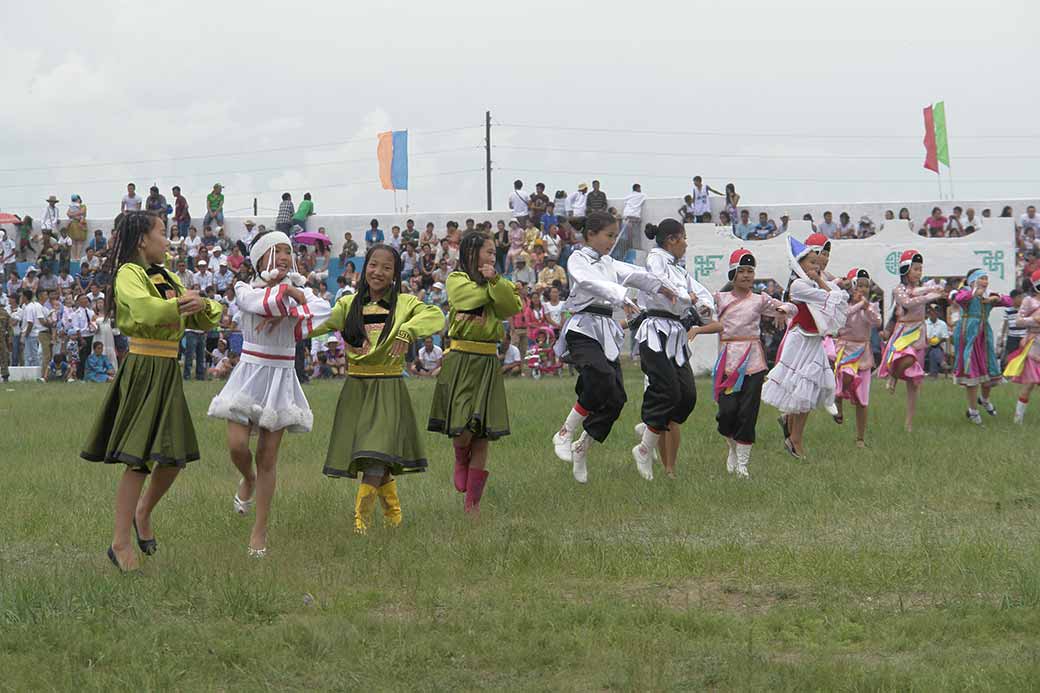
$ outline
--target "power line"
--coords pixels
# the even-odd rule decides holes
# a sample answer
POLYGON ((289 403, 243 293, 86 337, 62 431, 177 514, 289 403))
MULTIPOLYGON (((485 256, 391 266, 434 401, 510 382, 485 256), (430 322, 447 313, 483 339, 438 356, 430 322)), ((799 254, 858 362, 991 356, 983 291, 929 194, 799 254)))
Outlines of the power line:
MULTIPOLYGON (((785 131, 740 132, 736 131, 701 130, 662 130, 638 129, 601 128, 496 122, 497 126, 522 129, 535 129, 580 132, 592 132, 626 134, 671 135, 726 137, 755 137, 821 139, 909 140, 920 141, 921 135, 859 134, 829 134, 809 132, 785 131)), ((958 135, 956 139, 1040 139, 1040 133, 1006 133, 992 134, 980 134, 958 135)))
MULTIPOLYGON (((776 159, 776 160, 799 159, 888 160, 920 160, 921 156, 895 155, 855 155, 833 154, 790 154, 726 153, 630 151, 614 150, 580 149, 515 145, 493 145, 498 149, 559 152, 578 154, 609 154, 643 156, 729 158, 776 159)), ((1019 154, 989 155, 959 155, 956 159, 1015 159, 1030 160, 1030 157, 1023 157, 1019 154)))
MULTIPOLYGON (((247 150, 232 152, 166 157, 162 158, 107 162, 67 164, 12 168, 0 169, 0 173, 19 172, 74 168, 83 168, 128 165, 226 157, 314 149, 318 149, 341 146, 363 142, 372 142, 373 137, 361 137, 347 140, 307 145, 297 145, 265 149, 247 150)), ((465 126, 433 130, 422 130, 408 131, 412 134, 428 135, 474 129, 482 126, 465 126)))
MULTIPOLYGON (((227 170, 181 174, 141 174, 135 175, 131 174, 117 179, 95 179, 76 181, 53 181, 38 183, 16 184, 8 184, 0 185, 0 189, 23 189, 41 187, 74 186, 82 186, 96 184, 112 184, 124 182, 127 178, 156 179, 187 179, 206 176, 214 176, 219 177, 238 174, 277 171, 284 171, 292 167, 283 164, 279 166, 236 170, 227 170)), ((417 158, 455 152, 482 149, 480 145, 467 146, 423 152, 409 153, 409 158, 417 158)), ((299 165, 298 168, 307 168, 373 161, 371 156, 327 162, 306 163, 299 165)))

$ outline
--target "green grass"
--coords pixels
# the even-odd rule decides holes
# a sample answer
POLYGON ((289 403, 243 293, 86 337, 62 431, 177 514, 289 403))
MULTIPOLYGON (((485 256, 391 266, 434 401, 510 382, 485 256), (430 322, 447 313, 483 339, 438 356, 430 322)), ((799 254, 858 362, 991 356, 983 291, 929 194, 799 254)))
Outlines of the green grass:
MULTIPOLYGON (((639 479, 629 455, 641 396, 638 368, 626 365, 630 402, 607 445, 593 448, 589 485, 580 488, 550 450, 549 438, 572 400, 572 379, 508 383, 514 435, 492 445, 491 475, 479 522, 470 522, 451 483, 452 454, 447 439, 427 435, 430 472, 400 481, 406 524, 396 532, 377 526, 366 538, 352 535, 353 481, 325 479, 320 473, 340 383, 307 386, 316 424, 311 435, 287 435, 281 450, 269 558, 259 562, 245 556, 250 523, 230 511, 237 478, 228 460, 222 423, 203 416, 218 383, 187 386, 204 459, 186 470, 154 516, 160 549, 139 575, 119 576, 105 558, 117 468, 85 463, 76 456, 102 396, 102 386, 18 384, 1 391, 0 534, 0 690, 574 690, 1025 690, 1040 687, 1040 489, 1035 441, 1040 409, 1021 428, 1010 423, 1015 389, 1000 387, 994 398, 1001 415, 978 430, 963 419, 963 394, 950 383, 927 383, 915 435, 902 433, 903 398, 875 390, 867 450, 855 450, 853 423, 838 428, 825 414, 813 414, 807 431, 811 463, 793 464, 782 450, 772 408, 763 407, 749 483, 727 476, 707 384, 699 382, 701 402, 684 430, 678 481, 639 479)), ((420 419, 428 412, 432 383, 409 384, 420 419)))

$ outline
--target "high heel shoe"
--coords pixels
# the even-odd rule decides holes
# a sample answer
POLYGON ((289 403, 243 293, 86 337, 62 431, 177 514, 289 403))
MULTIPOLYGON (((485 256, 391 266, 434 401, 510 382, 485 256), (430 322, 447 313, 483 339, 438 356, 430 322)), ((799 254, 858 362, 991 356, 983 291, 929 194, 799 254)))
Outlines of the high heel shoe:
POLYGON ((157 549, 157 542, 154 537, 146 540, 142 540, 139 533, 135 517, 132 523, 137 543, 141 552, 146 555, 153 555, 157 549))
MULTIPOLYGON (((246 515, 252 506, 255 499, 242 500, 237 489, 233 500, 234 510, 238 515, 246 515)), ((241 481, 238 488, 241 489, 241 481)))
POLYGON ((114 551, 111 545, 107 548, 107 557, 120 573, 125 573, 126 571, 119 563, 114 551))

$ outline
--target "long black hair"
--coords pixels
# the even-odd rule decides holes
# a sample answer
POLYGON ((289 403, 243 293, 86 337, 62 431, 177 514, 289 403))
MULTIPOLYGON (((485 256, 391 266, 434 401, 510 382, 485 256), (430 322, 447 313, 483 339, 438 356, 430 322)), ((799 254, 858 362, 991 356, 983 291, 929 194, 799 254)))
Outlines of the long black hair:
MULTIPOLYGON (((115 289, 116 274, 121 266, 136 259, 141 238, 151 231, 153 225, 160 219, 155 213, 144 211, 127 211, 119 214, 116 218, 108 256, 102 270, 109 283, 104 286, 106 315, 114 321, 116 316, 115 289)), ((167 280, 170 286, 177 287, 172 281, 167 280)))
POLYGON ((664 248, 666 243, 671 239, 679 236, 684 233, 684 226, 677 220, 673 218, 666 218, 657 225, 647 223, 644 228, 644 234, 649 240, 654 240, 659 247, 664 248))
POLYGON ((369 287, 367 283, 367 266, 374 252, 381 250, 391 253, 394 261, 394 275, 385 295, 381 300, 386 303, 388 314, 377 343, 382 344, 392 333, 396 305, 401 285, 402 261, 398 252, 391 246, 381 243, 375 243, 366 250, 365 261, 357 285, 357 289, 347 316, 342 333, 346 342, 355 349, 360 349, 368 336, 365 329, 363 308, 371 299, 369 287))
POLYGON ((475 230, 464 233, 459 248, 459 269, 465 272, 475 283, 482 285, 488 281, 479 271, 479 255, 485 243, 493 238, 487 233, 480 230, 475 230))

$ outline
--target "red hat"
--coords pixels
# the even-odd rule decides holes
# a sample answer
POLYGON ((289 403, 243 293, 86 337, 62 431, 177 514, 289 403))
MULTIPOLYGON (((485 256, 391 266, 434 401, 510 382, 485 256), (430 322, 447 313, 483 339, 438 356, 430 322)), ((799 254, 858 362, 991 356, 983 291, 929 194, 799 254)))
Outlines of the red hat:
POLYGON ((923 257, 919 251, 912 249, 910 249, 903 252, 900 257, 899 270, 900 274, 907 274, 912 264, 916 262, 919 263, 923 263, 923 257))
POLYGON ((1040 291, 1040 268, 1031 274, 1030 280, 1037 291, 1040 291))
POLYGON ((860 278, 870 279, 869 273, 865 269, 861 268, 853 268, 846 274, 846 279, 854 281, 860 278))
POLYGON ((756 267, 756 261, 751 252, 746 249, 741 248, 733 252, 730 257, 728 277, 732 281, 734 278, 738 267, 744 266, 753 268, 756 267))
POLYGON ((831 242, 823 233, 813 233, 805 239, 805 246, 817 252, 830 252, 831 248, 831 242))

